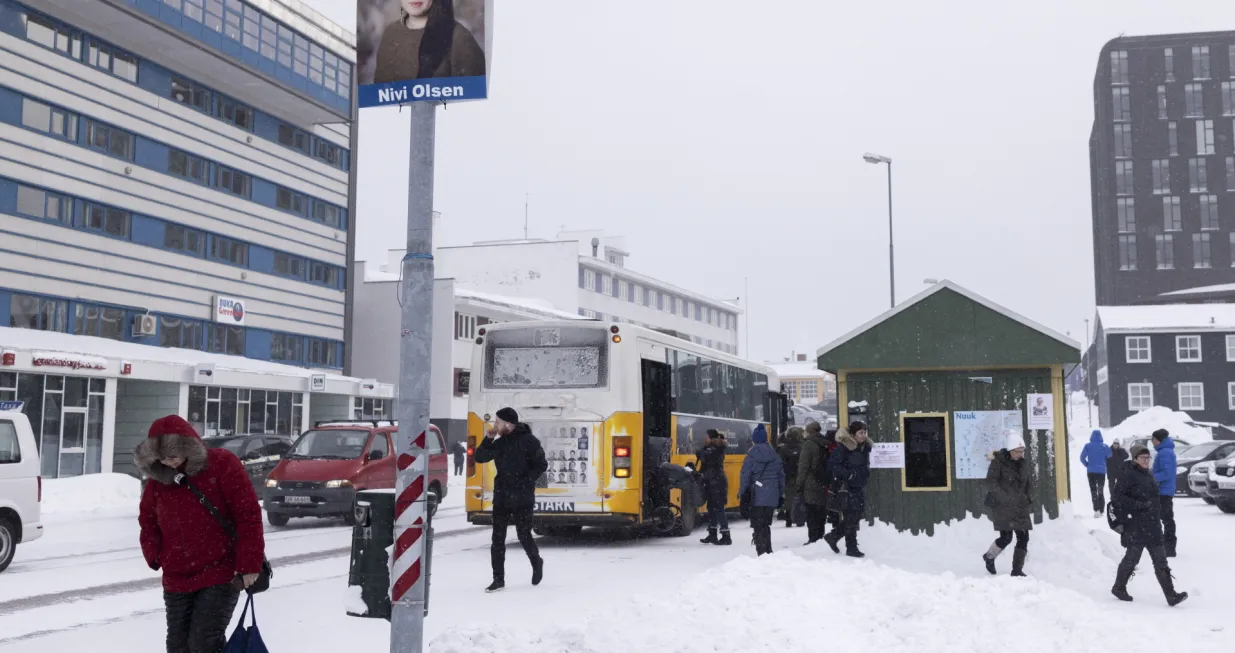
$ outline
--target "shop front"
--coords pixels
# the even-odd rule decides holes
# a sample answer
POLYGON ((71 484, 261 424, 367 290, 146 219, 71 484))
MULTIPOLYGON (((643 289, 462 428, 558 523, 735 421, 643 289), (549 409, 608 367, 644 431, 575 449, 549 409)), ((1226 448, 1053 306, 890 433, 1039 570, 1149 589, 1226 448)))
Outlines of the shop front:
POLYGON ((1 371, 0 376, 0 401, 23 401, 23 411, 30 420, 41 454, 41 475, 46 478, 70 477, 103 471, 105 427, 110 416, 106 414, 108 379, 82 376, 31 372, 1 371))

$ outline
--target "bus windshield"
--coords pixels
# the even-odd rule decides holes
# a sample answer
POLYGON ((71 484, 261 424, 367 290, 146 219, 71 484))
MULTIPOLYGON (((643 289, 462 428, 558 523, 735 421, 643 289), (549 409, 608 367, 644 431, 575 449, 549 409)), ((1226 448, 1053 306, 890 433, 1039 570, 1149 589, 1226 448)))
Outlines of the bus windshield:
POLYGON ((537 388, 555 389, 578 388, 598 388, 607 386, 607 330, 592 327, 555 327, 502 330, 491 332, 486 342, 484 378, 486 389, 514 389, 537 388))

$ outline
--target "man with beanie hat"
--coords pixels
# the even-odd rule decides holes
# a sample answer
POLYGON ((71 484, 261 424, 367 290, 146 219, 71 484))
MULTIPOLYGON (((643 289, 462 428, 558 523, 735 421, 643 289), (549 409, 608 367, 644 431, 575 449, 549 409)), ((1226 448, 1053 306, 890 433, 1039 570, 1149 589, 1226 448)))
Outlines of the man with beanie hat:
POLYGON ((1025 458, 1026 444, 1021 433, 1013 432, 1007 436, 1006 448, 987 455, 990 462, 986 479, 988 492, 985 503, 994 526, 1000 535, 982 556, 988 573, 996 575, 995 560, 1011 542, 1015 533, 1016 541, 1013 557, 1012 576, 1023 577, 1032 520, 1031 470, 1025 458))
POLYGON ((548 463, 542 446, 527 424, 521 422, 514 408, 506 407, 497 411, 496 420, 475 452, 474 459, 479 464, 494 462, 497 470, 494 487, 491 557, 493 581, 485 592, 495 592, 504 588, 505 544, 508 528, 512 523, 515 527, 518 539, 529 559, 533 570, 532 585, 538 585, 543 577, 543 563, 532 532, 532 520, 535 503, 535 490, 538 479, 548 470, 548 463))
POLYGON ((1090 442, 1083 447, 1080 456, 1080 463, 1086 467, 1093 509, 1096 517, 1102 517, 1105 509, 1104 487, 1106 482, 1107 462, 1112 454, 1111 449, 1104 443, 1101 431, 1096 429, 1091 434, 1090 442))
POLYGON ((1119 564, 1112 594, 1122 601, 1129 602, 1133 600, 1126 587, 1144 552, 1148 549, 1155 573, 1168 604, 1173 607, 1188 598, 1187 592, 1176 592, 1168 563, 1160 514, 1159 485, 1150 472, 1151 456, 1147 447, 1136 445, 1131 448, 1131 458, 1126 464, 1113 494, 1112 503, 1123 525, 1121 544, 1126 547, 1126 554, 1119 564))
POLYGON ((1173 504, 1177 479, 1177 460, 1174 441, 1166 429, 1157 429, 1151 436, 1156 453, 1152 465, 1153 477, 1159 485, 1160 514, 1164 533, 1164 544, 1167 557, 1176 557, 1177 540, 1173 504))
POLYGON ((766 429, 763 424, 758 424, 752 434, 752 446, 746 456, 741 469, 739 493, 740 498, 750 492, 751 497, 750 520, 753 532, 752 542, 755 546, 757 555, 772 554, 772 538, 770 529, 776 508, 783 503, 786 480, 783 462, 778 454, 770 446, 766 429))
POLYGON ((225 646, 225 633, 241 590, 253 585, 263 567, 264 543, 261 510, 251 482, 239 458, 223 448, 207 449, 194 429, 180 416, 170 415, 154 421, 146 438, 135 450, 134 461, 146 480, 139 509, 140 542, 145 561, 152 570, 161 571, 167 624, 166 642, 168 651, 216 653, 225 646), (199 499, 194 489, 219 512, 219 518, 231 525, 234 538, 199 499))

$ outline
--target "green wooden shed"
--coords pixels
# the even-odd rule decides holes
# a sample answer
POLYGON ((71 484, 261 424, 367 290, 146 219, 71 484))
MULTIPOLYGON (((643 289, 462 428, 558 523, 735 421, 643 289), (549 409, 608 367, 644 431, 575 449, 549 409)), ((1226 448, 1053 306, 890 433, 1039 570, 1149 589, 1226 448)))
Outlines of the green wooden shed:
POLYGON ((818 350, 818 368, 837 375, 840 425, 859 419, 866 421, 873 446, 871 479, 867 489, 867 519, 886 522, 901 530, 932 535, 935 525, 982 515, 986 489, 987 453, 1003 448, 1009 434, 1018 431, 1028 445, 1027 458, 1032 463, 1036 522, 1059 516, 1059 502, 1070 500, 1066 428, 1064 378, 1080 360, 1079 343, 948 281, 942 281, 818 350))

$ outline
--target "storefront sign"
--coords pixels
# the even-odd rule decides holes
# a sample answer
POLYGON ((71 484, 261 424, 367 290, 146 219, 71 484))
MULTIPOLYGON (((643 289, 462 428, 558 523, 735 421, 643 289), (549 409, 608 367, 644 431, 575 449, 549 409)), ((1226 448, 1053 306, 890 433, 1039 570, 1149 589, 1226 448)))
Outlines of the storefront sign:
POLYGON ((20 401, 0 401, 0 412, 21 412, 24 406, 24 402, 20 401))
POLYGON ((900 469, 905 467, 904 443, 896 442, 894 443, 872 443, 872 448, 869 459, 871 469, 900 469))
POLYGON ((326 388, 326 374, 314 374, 310 376, 310 392, 325 392, 326 388))
POLYGON ((470 370, 457 370, 456 375, 456 379, 455 396, 466 396, 469 394, 470 386, 470 370))
POLYGON ((57 367, 78 370, 105 370, 107 366, 106 359, 95 357, 71 354, 43 352, 33 352, 32 357, 32 365, 36 367, 57 367))
POLYGON ((237 298, 221 296, 215 296, 213 318, 215 322, 237 325, 245 325, 246 308, 245 301, 237 298))
POLYGON ((127 361, 122 361, 120 365, 120 375, 131 375, 132 371, 132 364, 127 361))

